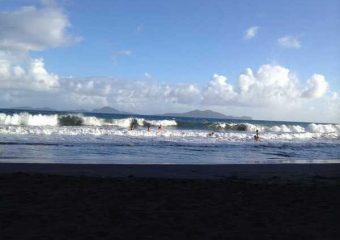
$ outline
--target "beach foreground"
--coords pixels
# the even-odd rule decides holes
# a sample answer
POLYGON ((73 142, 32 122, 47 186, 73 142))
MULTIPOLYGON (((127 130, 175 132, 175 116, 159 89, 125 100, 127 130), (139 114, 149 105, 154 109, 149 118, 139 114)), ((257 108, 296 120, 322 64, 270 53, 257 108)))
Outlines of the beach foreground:
POLYGON ((0 239, 7 239, 340 239, 340 232, 337 221, 340 217, 340 178, 338 165, 294 165, 257 165, 251 166, 239 165, 210 165, 206 166, 192 165, 178 166, 116 165, 106 166, 72 165, 68 166, 53 164, 0 164, 0 239))

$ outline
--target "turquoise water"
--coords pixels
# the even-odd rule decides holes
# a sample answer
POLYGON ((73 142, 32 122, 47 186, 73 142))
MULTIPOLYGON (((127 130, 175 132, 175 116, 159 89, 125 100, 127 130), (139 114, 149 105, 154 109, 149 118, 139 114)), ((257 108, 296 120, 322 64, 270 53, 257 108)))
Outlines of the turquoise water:
POLYGON ((265 163, 324 163, 333 162, 340 163, 340 124, 299 123, 294 122, 208 119, 188 118, 177 118, 165 116, 122 115, 60 112, 7 110, 0 110, 0 162, 88 163, 92 163, 181 164, 192 164, 265 163), (257 129, 260 133, 260 142, 254 142, 254 136, 257 129))

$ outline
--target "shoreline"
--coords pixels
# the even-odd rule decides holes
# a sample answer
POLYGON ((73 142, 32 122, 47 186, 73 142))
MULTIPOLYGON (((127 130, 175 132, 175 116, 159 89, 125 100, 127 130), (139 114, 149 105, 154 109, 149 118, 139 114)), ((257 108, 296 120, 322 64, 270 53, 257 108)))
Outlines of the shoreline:
POLYGON ((305 177, 311 177, 315 176, 329 178, 340 177, 340 164, 329 163, 317 164, 75 164, 53 163, 0 163, 0 174, 9 173, 15 173, 19 172, 26 173, 54 174, 57 175, 80 176, 102 177, 121 178, 129 177, 146 178, 202 179, 220 179, 234 177, 255 179, 260 178, 278 177, 291 179, 305 177))

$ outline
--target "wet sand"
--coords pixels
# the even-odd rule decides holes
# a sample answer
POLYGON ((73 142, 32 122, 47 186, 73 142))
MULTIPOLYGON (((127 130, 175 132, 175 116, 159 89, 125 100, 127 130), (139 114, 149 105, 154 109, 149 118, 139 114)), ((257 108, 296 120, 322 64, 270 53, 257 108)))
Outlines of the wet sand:
POLYGON ((177 165, 72 165, 46 164, 0 164, 0 239, 340 239, 340 231, 337 223, 340 218, 340 165, 333 164, 321 165, 177 165))

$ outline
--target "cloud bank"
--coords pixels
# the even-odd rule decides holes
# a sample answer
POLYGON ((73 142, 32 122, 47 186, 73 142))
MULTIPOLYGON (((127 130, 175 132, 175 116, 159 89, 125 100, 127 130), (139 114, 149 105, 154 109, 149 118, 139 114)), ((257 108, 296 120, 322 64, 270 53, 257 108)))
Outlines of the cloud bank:
MULTIPOLYGON (((200 85, 192 83, 182 84, 172 84, 162 83, 146 79, 139 81, 134 81, 109 77, 95 77, 79 79, 69 78, 59 78, 59 85, 52 89, 44 88, 35 89, 37 100, 45 93, 49 92, 49 96, 53 97, 55 107, 72 109, 81 108, 90 109, 108 105, 116 107, 122 110, 140 113, 162 113, 170 111, 186 111, 194 108, 213 109, 232 114, 247 113, 259 118, 271 118, 275 117, 279 119, 300 120, 304 119, 304 112, 311 111, 307 118, 323 121, 339 121, 339 115, 333 114, 340 102, 339 94, 330 92, 325 76, 318 74, 314 74, 308 79, 304 81, 297 78, 289 69, 279 65, 265 64, 254 70, 250 68, 245 69, 232 84, 225 75, 213 74, 210 80, 207 79, 206 84, 200 85), (319 109, 309 109, 310 106, 319 106, 319 109), (230 109, 239 109, 231 113, 230 109), (320 116, 320 110, 326 111, 320 116)), ((28 102, 32 95, 27 95, 28 100, 22 97, 23 102, 28 102)), ((24 95, 31 89, 25 89, 20 94, 24 95)), ((16 88, 8 92, 19 93, 16 88)))

